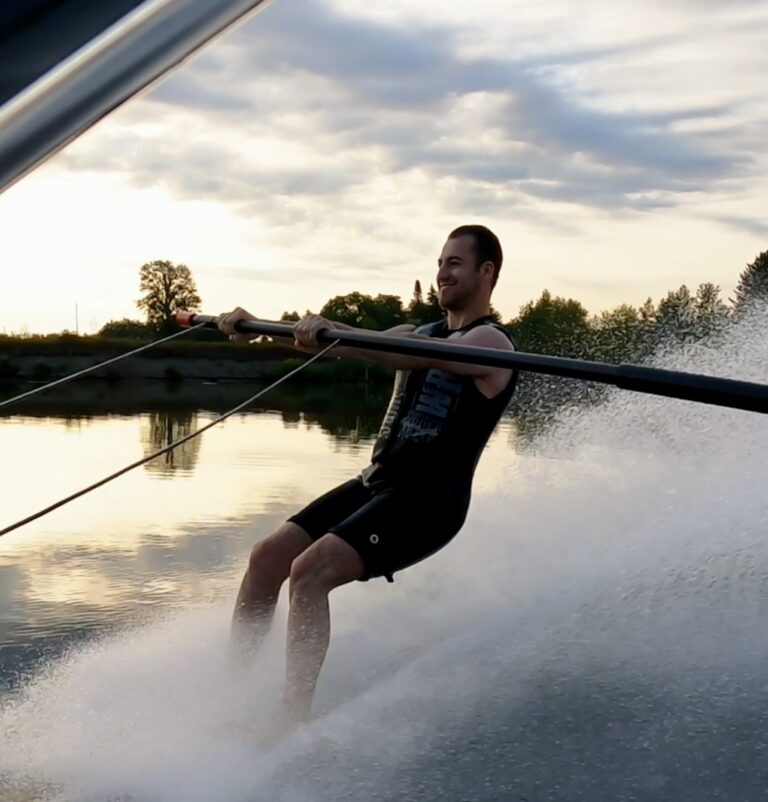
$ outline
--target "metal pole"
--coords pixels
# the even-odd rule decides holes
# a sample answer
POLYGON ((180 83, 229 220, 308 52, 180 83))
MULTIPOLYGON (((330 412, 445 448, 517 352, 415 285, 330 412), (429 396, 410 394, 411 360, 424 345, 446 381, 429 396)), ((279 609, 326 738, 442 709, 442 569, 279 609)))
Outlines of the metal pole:
MULTIPOLYGON (((633 365, 604 363, 520 352, 470 346, 444 340, 388 335, 373 331, 335 329, 321 331, 317 340, 325 344, 337 341, 343 346, 432 358, 444 361, 487 365, 610 384, 623 389, 768 414, 768 385, 709 376, 633 365)), ((293 339, 293 325, 261 321, 243 321, 237 324, 237 331, 293 339)), ((181 326, 203 325, 216 329, 215 317, 182 312, 176 317, 181 326)))
POLYGON ((259 7, 266 5, 269 0, 148 0, 0 109, 0 193, 128 99, 166 74, 203 45, 259 7))

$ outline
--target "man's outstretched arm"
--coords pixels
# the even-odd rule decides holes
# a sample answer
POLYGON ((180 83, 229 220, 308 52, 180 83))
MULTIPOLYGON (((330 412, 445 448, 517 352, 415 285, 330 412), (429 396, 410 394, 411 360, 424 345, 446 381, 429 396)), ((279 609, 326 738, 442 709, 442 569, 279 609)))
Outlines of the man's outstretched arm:
MULTIPOLYGON (((497 376, 506 378, 511 374, 511 370, 427 357, 419 357, 346 346, 339 346, 331 352, 338 357, 367 359, 375 363, 399 370, 439 369, 454 373, 479 377, 497 376)), ((307 315, 294 325, 294 347, 306 353, 316 353, 325 347, 316 340, 320 330, 370 331, 324 318, 318 315, 307 315)), ((504 350, 515 350, 505 334, 491 326, 480 326, 461 336, 461 344, 504 350)), ((244 309, 237 308, 233 312, 221 315, 217 318, 218 327, 236 342, 248 342, 260 335, 238 333, 235 329, 236 322, 258 319, 244 309)), ((425 335, 414 332, 414 325, 404 324, 379 332, 388 336, 433 340, 425 335)))
MULTIPOLYGON (((317 342, 316 337, 321 329, 337 329, 353 331, 369 331, 369 330, 326 319, 318 315, 307 315, 302 319, 294 324, 294 347, 306 353, 316 353, 327 347, 317 342)), ((263 336, 255 333, 241 333, 236 330, 236 324, 242 321, 258 321, 258 318, 239 306, 231 312, 220 314, 216 319, 217 327, 229 336, 230 340, 237 343, 248 343, 263 336)), ((387 358, 394 355, 372 352, 352 347, 336 347, 332 353, 334 357, 366 358, 381 357, 374 360, 382 364, 391 364, 387 358)), ((414 325, 404 324, 379 332, 388 335, 402 334, 413 331, 414 325)))

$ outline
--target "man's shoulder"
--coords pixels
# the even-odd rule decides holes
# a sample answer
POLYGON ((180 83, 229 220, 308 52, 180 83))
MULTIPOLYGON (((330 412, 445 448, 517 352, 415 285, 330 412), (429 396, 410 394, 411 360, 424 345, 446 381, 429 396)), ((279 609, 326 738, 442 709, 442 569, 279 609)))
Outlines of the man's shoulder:
POLYGON ((500 348, 508 350, 515 350, 515 345, 512 333, 507 328, 493 320, 490 320, 480 325, 478 325, 463 334, 462 339, 468 343, 482 347, 491 347, 500 348))
POLYGON ((487 321, 486 325, 491 328, 502 333, 514 347, 515 343, 514 340, 514 336, 510 328, 496 320, 490 319, 492 320, 487 321))
POLYGON ((435 321, 417 326, 414 330, 414 333, 430 336, 445 329, 445 319, 440 319, 442 320, 435 321))

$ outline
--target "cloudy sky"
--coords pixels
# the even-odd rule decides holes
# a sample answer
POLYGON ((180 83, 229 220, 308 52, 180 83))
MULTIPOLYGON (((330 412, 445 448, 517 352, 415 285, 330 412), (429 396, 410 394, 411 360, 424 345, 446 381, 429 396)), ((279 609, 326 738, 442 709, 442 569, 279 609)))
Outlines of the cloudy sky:
POLYGON ((745 264, 768 247, 768 88, 768 4, 763 0, 614 0, 476 0, 472 3, 398 0, 379 5, 357 0, 278 0, 215 42, 144 96, 134 99, 0 197, 0 331, 54 331, 74 327, 76 303, 81 331, 93 331, 109 319, 137 316, 138 268, 146 261, 165 258, 191 267, 207 312, 215 314, 239 304, 268 319, 286 310, 318 310, 329 297, 355 290, 411 296, 415 278, 429 286, 446 233, 459 224, 478 221, 492 227, 503 240, 505 263, 493 302, 507 319, 544 289, 579 299, 592 311, 659 297, 682 283, 716 282, 728 295, 745 264))

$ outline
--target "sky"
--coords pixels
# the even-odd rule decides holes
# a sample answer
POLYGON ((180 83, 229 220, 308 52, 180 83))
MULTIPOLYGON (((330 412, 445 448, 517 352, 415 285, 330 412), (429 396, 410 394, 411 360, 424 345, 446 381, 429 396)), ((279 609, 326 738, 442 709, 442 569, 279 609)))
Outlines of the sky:
POLYGON ((446 234, 461 223, 483 223, 498 233, 505 261, 492 301, 506 321, 544 290, 580 300, 593 314, 617 305, 659 298, 682 284, 717 283, 727 299, 746 264, 768 247, 768 88, 768 4, 763 0, 614 0, 476 0, 472 4, 401 0, 376 5, 362 0, 276 0, 244 23, 223 35, 146 93, 134 98, 0 196, 0 332, 95 331, 110 319, 139 318, 139 267, 158 258, 186 264, 194 274, 205 313, 216 314, 239 306, 270 320, 287 311, 318 311, 329 297, 354 291, 399 294, 407 304, 416 279, 429 287, 446 234))

